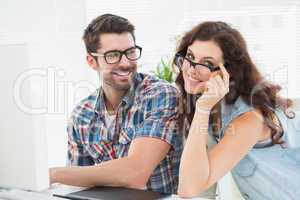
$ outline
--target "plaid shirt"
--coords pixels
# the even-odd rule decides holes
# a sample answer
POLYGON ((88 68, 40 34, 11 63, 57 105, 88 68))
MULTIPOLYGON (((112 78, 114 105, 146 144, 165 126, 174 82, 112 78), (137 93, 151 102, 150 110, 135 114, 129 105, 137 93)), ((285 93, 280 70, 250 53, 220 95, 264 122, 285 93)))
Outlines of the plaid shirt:
POLYGON ((102 87, 94 93, 82 101, 73 111, 68 124, 68 165, 73 165, 82 166, 93 165, 110 160, 127 156, 130 144, 135 138, 142 137, 151 137, 160 139, 171 145, 171 149, 163 160, 157 166, 150 177, 147 183, 147 188, 154 191, 165 193, 174 193, 177 191, 179 167, 180 158, 183 146, 182 136, 178 129, 179 101, 179 96, 176 88, 169 84, 159 80, 149 75, 137 73, 134 79, 134 84, 123 98, 121 102, 115 119, 109 127, 107 125, 105 121, 105 114, 106 110, 104 101, 102 87))

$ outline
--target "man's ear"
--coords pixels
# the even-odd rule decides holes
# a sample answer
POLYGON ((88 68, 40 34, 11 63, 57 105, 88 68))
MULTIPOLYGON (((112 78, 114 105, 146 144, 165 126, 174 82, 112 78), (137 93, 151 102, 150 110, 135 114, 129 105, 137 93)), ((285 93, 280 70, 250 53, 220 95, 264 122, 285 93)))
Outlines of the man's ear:
POLYGON ((86 59, 89 66, 93 69, 97 71, 98 71, 98 66, 99 68, 97 60, 92 56, 89 54, 87 54, 86 59))

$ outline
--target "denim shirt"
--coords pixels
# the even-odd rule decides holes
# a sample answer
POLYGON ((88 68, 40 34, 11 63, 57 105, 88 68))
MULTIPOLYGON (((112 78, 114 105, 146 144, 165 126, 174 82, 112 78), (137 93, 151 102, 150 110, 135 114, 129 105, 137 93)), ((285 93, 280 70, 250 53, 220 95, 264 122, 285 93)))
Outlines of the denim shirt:
MULTIPOLYGON (((282 138, 285 140, 284 145, 278 145, 280 144, 261 146, 258 142, 248 153, 231 171, 237 185, 241 193, 245 199, 262 200, 281 200, 286 199, 293 200, 300 199, 300 117, 300 112, 296 113, 295 118, 290 119, 280 110, 276 110, 275 113, 281 124, 284 132, 282 138)), ((222 120, 221 139, 224 135, 224 132, 231 121, 248 111, 252 111, 254 108, 248 105, 239 97, 234 104, 229 105, 222 102, 221 111, 222 120)))

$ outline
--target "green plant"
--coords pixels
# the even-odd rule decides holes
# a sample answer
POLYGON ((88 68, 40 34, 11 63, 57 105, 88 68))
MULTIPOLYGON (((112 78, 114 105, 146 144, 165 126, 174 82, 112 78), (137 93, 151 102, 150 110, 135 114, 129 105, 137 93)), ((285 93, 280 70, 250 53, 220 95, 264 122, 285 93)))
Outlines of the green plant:
POLYGON ((166 60, 162 58, 159 64, 157 66, 155 71, 153 72, 155 76, 170 83, 173 83, 174 81, 174 73, 172 69, 172 62, 170 60, 166 60))

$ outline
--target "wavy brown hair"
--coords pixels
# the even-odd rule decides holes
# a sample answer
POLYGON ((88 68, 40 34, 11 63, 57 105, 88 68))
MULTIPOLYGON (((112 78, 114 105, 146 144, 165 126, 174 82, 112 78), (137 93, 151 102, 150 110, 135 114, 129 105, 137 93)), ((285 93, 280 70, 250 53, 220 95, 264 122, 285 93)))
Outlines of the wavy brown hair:
MULTIPOLYGON (((281 109, 285 111, 292 105, 292 100, 282 98, 277 94, 282 88, 278 85, 272 84, 264 80, 249 55, 245 41, 240 33, 240 32, 223 22, 205 22, 196 26, 185 34, 181 39, 177 47, 177 52, 184 56, 185 56, 188 47, 196 40, 203 41, 212 41, 216 43, 223 52, 224 65, 230 76, 230 81, 229 92, 225 97, 225 104, 233 104, 239 96, 248 104, 259 110, 262 114, 264 118, 264 122, 271 130, 272 144, 281 143, 280 139, 283 133, 281 126, 274 122, 274 111, 277 109, 281 109)), ((182 93, 183 113, 180 122, 181 128, 183 128, 191 124, 195 111, 195 103, 197 96, 188 94, 184 89, 184 80, 181 70, 177 76, 176 83, 182 93)), ((214 134, 219 134, 221 129, 220 110, 220 103, 217 103, 215 107, 212 110, 210 116, 210 125, 212 125, 212 130, 214 134)), ((186 129, 181 129, 182 130, 187 133, 186 129)), ((290 117, 286 111, 286 116, 290 117)))

